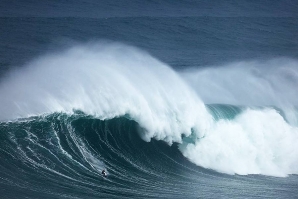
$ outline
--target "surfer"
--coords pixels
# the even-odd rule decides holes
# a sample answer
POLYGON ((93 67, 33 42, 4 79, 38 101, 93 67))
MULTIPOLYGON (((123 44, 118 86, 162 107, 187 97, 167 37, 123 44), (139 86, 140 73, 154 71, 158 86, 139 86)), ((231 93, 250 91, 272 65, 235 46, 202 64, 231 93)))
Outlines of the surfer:
POLYGON ((105 178, 107 175, 107 174, 105 170, 106 169, 102 170, 102 174, 105 178))

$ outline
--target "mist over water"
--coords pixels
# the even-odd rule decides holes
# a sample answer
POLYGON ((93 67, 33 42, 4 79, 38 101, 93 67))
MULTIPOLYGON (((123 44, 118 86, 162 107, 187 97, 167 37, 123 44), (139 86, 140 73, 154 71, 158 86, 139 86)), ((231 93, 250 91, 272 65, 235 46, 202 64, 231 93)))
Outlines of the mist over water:
POLYGON ((253 61, 239 62, 221 66, 216 66, 198 70, 196 69, 190 69, 183 71, 182 75, 185 79, 199 95, 205 103, 218 103, 251 106, 272 106, 283 109, 286 119, 293 125, 298 125, 298 117, 297 112, 298 102, 297 98, 298 94, 298 61, 296 60, 283 58, 264 61, 253 61))
MULTIPOLYGON (((285 176, 298 173, 297 167, 298 157, 297 143, 298 139, 296 102, 298 81, 297 60, 278 59, 264 62, 241 62, 222 67, 211 67, 204 69, 194 69, 190 71, 176 72, 168 66, 141 50, 120 44, 100 42, 96 44, 77 45, 66 51, 40 57, 22 68, 11 72, 6 78, 1 81, 0 88, 1 100, 0 119, 4 121, 59 112, 72 114, 75 109, 103 120, 124 116, 139 123, 141 128, 140 135, 146 141, 153 139, 162 140, 170 144, 176 142, 180 143, 180 150, 189 160, 200 166, 229 174, 259 174, 277 176, 285 176), (233 105, 242 105, 241 111, 232 117, 215 119, 214 112, 203 104, 208 104, 212 103, 233 105), (187 143, 182 137, 192 140, 187 143), (281 110, 287 116, 293 116, 284 118, 281 110)), ((225 110, 211 105, 215 111, 225 116, 225 110)))
POLYGON ((291 106, 289 105, 298 106, 298 102, 297 98, 298 94, 298 67, 298 61, 296 60, 283 58, 264 61, 250 61, 233 63, 219 66, 208 67, 204 69, 188 69, 183 72, 184 79, 196 90, 205 103, 219 103, 245 105, 258 106, 291 106))

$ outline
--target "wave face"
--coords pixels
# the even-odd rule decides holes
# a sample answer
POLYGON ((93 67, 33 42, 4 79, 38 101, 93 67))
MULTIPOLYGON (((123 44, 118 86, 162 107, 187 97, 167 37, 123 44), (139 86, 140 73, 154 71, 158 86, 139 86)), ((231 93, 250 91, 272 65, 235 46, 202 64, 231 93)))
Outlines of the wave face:
MULTIPOLYGON (((263 196, 273 197, 277 195, 284 196, 275 192, 263 193, 264 186, 259 186, 260 182, 270 180, 270 186, 277 190, 281 184, 287 184, 287 196, 293 196, 296 185, 293 177, 288 177, 293 183, 289 183, 285 178, 276 178, 270 179, 260 176, 251 176, 246 177, 221 174, 192 164, 182 155, 180 149, 187 141, 186 137, 183 144, 174 144, 170 146, 164 142, 153 139, 149 142, 145 142, 139 135, 140 124, 124 117, 102 120, 76 110, 71 116, 64 113, 55 113, 44 116, 38 116, 11 122, 2 122, 0 126, 1 168, 0 172, 1 178, 1 189, 4 189, 2 197, 7 198, 18 198, 25 195, 30 198, 53 198, 163 198, 194 198, 198 197, 215 198, 221 197, 224 191, 224 196, 245 196, 252 197, 256 192, 263 196), (101 175, 102 169, 107 169, 108 177, 104 179, 101 175), (224 185, 221 191, 210 194, 215 189, 224 185), (236 190, 234 186, 239 186, 236 190)), ((243 162, 248 162, 252 167, 255 162, 244 156, 240 159, 237 155, 247 152, 246 147, 252 150, 249 144, 241 140, 243 136, 236 140, 231 134, 222 136, 218 133, 207 137, 204 141, 193 144, 188 144, 189 150, 184 150, 184 155, 191 157, 195 153, 202 158, 191 160, 199 164, 211 162, 214 154, 218 153, 217 159, 213 159, 217 164, 222 166, 221 171, 235 169, 235 164, 240 167, 243 162), (226 150, 226 154, 235 154, 229 165, 225 165, 229 169, 222 167, 231 157, 223 157, 224 152, 219 152, 224 146, 226 150), (206 152, 205 146, 208 150, 213 147, 206 155, 199 152, 206 152), (231 152, 233 147, 243 151, 231 152), (225 146, 227 142, 231 146, 225 146)), ((279 157, 279 161, 287 160, 294 157, 279 157)), ((267 149, 263 139, 257 143, 267 149)), ((269 152, 263 151, 263 157, 267 156, 269 152)), ((247 168, 245 164, 241 171, 247 168)), ((267 167, 272 167, 272 165, 263 165, 267 167)), ((230 106, 224 108, 231 110, 230 106)))
MULTIPOLYGON (((63 52, 40 57, 22 68, 11 72, 0 82, 0 113, 1 157, 3 161, 1 171, 4 187, 16 186, 20 193, 32 194, 32 198, 38 197, 34 193, 44 193, 45 197, 84 198, 121 196, 125 197, 172 198, 206 196, 227 179, 235 183, 243 183, 249 186, 263 177, 244 178, 240 175, 257 174, 282 177, 298 173, 298 159, 297 140, 298 142, 296 87, 298 81, 297 60, 282 60, 288 67, 273 59, 276 67, 268 74, 251 63, 251 68, 241 69, 233 66, 215 69, 211 68, 177 72, 148 54, 135 48, 115 43, 101 42, 77 46, 63 52), (108 169, 108 179, 102 178, 100 173, 103 168, 108 169), (220 74, 231 76, 231 82, 225 82, 220 74), (239 78, 247 84, 237 84, 233 77, 239 78), (243 90, 239 85, 248 85, 249 91, 243 90), (258 96, 262 90, 265 94, 263 99, 258 96), (241 174, 236 176, 230 176, 225 174, 241 174), (284 83, 278 85, 275 80, 284 83), (255 96, 249 98, 251 92, 255 96), (218 104, 213 104, 217 98, 218 104), (211 92, 215 95, 206 95, 211 92), (46 183, 38 185, 41 181, 46 183), (69 189, 73 190, 70 195, 69 189)), ((262 192, 261 187, 254 187, 255 192, 262 192)), ((248 195, 247 191, 243 185, 241 192, 248 195)), ((214 193, 214 198, 220 197, 220 193, 214 193)), ((273 181, 273 186, 280 186, 273 181)), ((236 194, 231 190, 231 196, 236 194)), ((13 196, 6 193, 9 198, 13 196)))
POLYGON ((40 198, 41 193, 44 198, 123 198, 141 197, 156 198, 171 197, 180 198, 187 193, 189 197, 193 197, 199 193, 189 195, 187 187, 199 181, 190 174, 199 173, 191 167, 187 167, 188 163, 175 147, 170 147, 164 143, 153 141, 149 143, 145 142, 139 137, 137 123, 122 117, 104 121, 78 112, 70 116, 62 113, 56 113, 43 117, 36 117, 15 122, 1 123, 0 133, 1 159, 1 187, 8 191, 12 185, 14 190, 3 192, 2 198, 16 198, 26 195, 31 198, 40 198), (101 174, 102 169, 107 169, 108 177, 104 179, 101 174), (173 184, 180 185, 173 191, 173 184))

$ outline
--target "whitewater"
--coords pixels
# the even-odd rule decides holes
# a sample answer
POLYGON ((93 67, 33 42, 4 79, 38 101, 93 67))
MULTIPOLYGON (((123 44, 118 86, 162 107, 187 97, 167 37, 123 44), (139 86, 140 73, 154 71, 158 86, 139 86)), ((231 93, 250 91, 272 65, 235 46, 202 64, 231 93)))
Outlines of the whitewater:
MULTIPOLYGON (((0 83, 0 120, 4 123, 15 122, 26 118, 43 117, 55 113, 64 113, 72 115, 79 111, 103 121, 123 117, 138 123, 139 127, 138 132, 142 139, 149 142, 153 139, 164 141, 168 144, 178 143, 180 152, 196 165, 223 173, 244 175, 255 174, 283 177, 293 174, 298 174, 298 152, 297 148, 298 136, 298 117, 297 104, 298 72, 298 60, 282 58, 264 61, 238 62, 220 66, 182 70, 175 70, 140 49, 118 43, 104 42, 97 42, 74 46, 69 49, 41 56, 22 67, 17 68, 4 75, 0 83)), ((84 148, 82 142, 78 141, 77 144, 84 148)), ((101 161, 96 165, 103 165, 101 161)))

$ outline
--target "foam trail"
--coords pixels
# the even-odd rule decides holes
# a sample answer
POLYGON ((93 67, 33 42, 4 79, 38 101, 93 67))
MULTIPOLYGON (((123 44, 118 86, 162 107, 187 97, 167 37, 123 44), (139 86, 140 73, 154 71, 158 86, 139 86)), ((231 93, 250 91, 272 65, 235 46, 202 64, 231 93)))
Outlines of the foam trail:
POLYGON ((211 118, 202 102, 196 95, 181 79, 176 73, 167 66, 146 53, 131 47, 118 44, 99 43, 90 45, 78 46, 64 52, 39 58, 21 69, 14 71, 5 79, 0 84, 1 99, 0 120, 5 120, 57 112, 72 113, 74 108, 96 116, 102 119, 112 118, 123 115, 127 115, 140 123, 142 127, 146 129, 146 133, 142 134, 143 138, 148 141, 153 137, 164 140, 170 143, 174 142, 180 142, 182 133, 189 135, 194 128, 198 132, 202 132, 211 120, 211 118))

